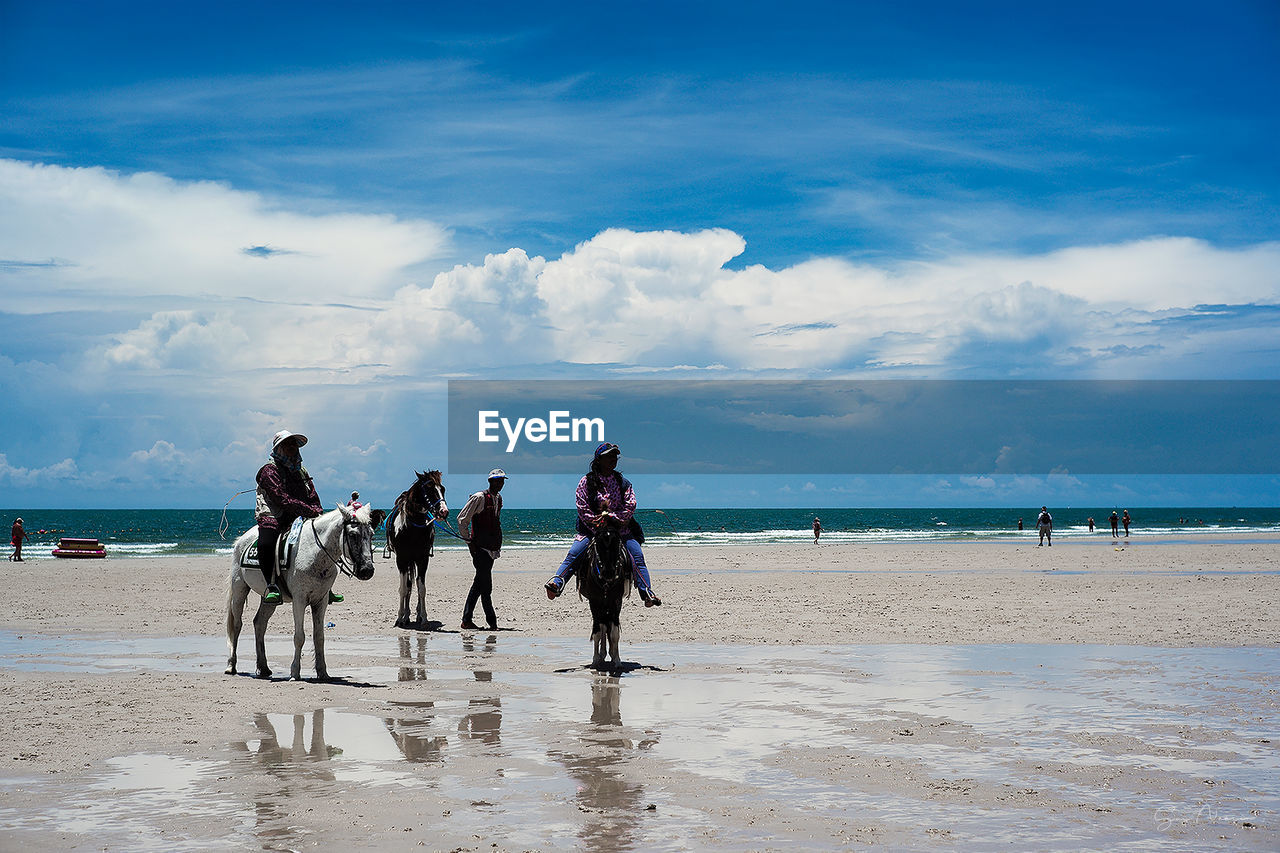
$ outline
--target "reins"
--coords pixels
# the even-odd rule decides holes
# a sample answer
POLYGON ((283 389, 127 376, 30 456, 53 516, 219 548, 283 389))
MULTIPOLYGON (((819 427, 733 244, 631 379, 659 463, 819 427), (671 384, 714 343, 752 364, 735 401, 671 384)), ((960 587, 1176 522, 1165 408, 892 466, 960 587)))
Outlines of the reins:
MULTIPOLYGON (((335 559, 324 544, 320 539, 316 530, 315 519, 309 519, 314 539, 317 545, 325 554, 329 559, 337 565, 340 571, 350 577, 354 577, 354 573, 346 567, 345 530, 342 533, 340 543, 339 552, 341 559, 335 559)), ((345 520, 342 525, 345 527, 345 520)))

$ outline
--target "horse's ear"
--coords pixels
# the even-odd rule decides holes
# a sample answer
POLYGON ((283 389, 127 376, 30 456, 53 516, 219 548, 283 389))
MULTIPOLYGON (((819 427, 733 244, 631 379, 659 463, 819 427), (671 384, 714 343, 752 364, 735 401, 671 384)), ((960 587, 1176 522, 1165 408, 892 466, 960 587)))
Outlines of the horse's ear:
POLYGON ((376 529, 378 527, 382 524, 386 517, 386 513, 382 510, 378 509, 374 509, 371 513, 371 526, 376 529))
POLYGON ((353 514, 352 510, 344 505, 343 503, 339 502, 336 507, 341 513, 345 519, 350 520, 353 514))

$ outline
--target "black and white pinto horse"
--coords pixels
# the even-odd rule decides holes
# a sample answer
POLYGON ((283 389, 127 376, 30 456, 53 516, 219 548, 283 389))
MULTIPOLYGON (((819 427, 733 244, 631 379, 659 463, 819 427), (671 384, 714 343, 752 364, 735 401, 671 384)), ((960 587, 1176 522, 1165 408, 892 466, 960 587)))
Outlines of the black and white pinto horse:
POLYGON ((616 669, 621 665, 619 649, 622 599, 630 594, 632 582, 632 563, 617 526, 607 523, 596 532, 579 562, 576 574, 579 593, 588 600, 592 616, 593 668, 604 668, 606 652, 609 656, 611 668, 616 669))
MULTIPOLYGON (((354 510, 340 504, 336 509, 304 522, 292 564, 277 572, 277 580, 286 601, 291 601, 294 619, 294 655, 290 673, 292 679, 301 680, 301 655, 305 638, 304 617, 307 608, 311 608, 316 675, 321 680, 329 679, 324 654, 324 625, 329 593, 341 569, 359 580, 369 580, 374 574, 373 551, 374 531, 386 514, 367 506, 354 510), (348 560, 352 569, 345 568, 348 560)), ((242 557, 258 536, 256 525, 237 538, 233 549, 226 619, 229 653, 226 674, 237 674, 237 644, 243 621, 243 610, 250 592, 265 593, 266 585, 260 569, 241 567, 242 557)), ((262 602, 253 620, 256 652, 256 676, 265 678, 271 675, 265 652, 265 632, 267 624, 278 605, 262 602)), ((289 531, 281 531, 281 540, 285 538, 289 531)))
POLYGON ((398 497, 386 528, 387 549, 394 552, 400 576, 399 597, 399 609, 395 627, 425 629, 428 625, 425 604, 425 577, 432 554, 435 537, 435 522, 448 519, 449 509, 444 499, 445 491, 440 470, 430 470, 424 473, 415 472, 418 480, 398 497), (416 582, 417 594, 416 622, 409 623, 410 598, 416 582))

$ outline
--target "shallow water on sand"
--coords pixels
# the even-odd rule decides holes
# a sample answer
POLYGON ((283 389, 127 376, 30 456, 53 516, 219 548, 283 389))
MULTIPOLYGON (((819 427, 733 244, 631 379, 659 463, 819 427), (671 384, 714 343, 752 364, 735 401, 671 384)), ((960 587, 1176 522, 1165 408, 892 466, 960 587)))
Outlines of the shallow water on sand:
MULTIPOLYGON (((634 643, 623 648, 632 663, 606 674, 581 667, 587 642, 501 635, 401 634, 384 637, 330 639, 330 669, 350 682, 421 689, 392 699, 362 697, 302 714, 245 714, 243 738, 191 752, 158 750, 118 756, 71 779, 0 778, 0 840, 38 841, 51 825, 98 848, 148 850, 231 848, 293 849, 331 845, 345 830, 310 818, 312 807, 350 815, 352 837, 363 821, 393 847, 605 850, 827 848, 862 842, 911 849, 1155 849, 1169 844, 1200 849, 1275 849, 1280 841, 1280 735, 1276 712, 1280 649, 1028 645, 1004 646, 851 645, 833 649, 634 643), (351 805, 370 801, 404 803, 389 827, 351 805)), ((48 671, 198 671, 222 678, 223 644, 212 639, 65 638, 0 632, 0 668, 48 671)), ((268 644, 273 661, 287 661, 292 647, 287 639, 268 644)))

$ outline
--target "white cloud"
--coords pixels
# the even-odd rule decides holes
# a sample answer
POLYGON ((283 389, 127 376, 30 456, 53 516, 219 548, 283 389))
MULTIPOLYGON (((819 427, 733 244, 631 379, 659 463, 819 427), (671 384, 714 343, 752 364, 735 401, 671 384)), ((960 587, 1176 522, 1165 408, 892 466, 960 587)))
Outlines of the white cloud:
POLYGON ((71 292, 81 308, 123 296, 195 296, 222 299, 232 297, 308 302, 353 301, 388 295, 403 279, 405 269, 439 255, 447 239, 444 230, 435 224, 367 214, 313 214, 287 210, 258 195, 210 182, 180 182, 152 172, 124 175, 100 168, 69 168, 0 159, 0 259, 57 264, 28 271, 43 283, 40 301, 9 301, 8 310, 33 310, 61 292, 71 292), (266 246, 276 251, 265 256, 245 250, 266 246))
POLYGON ((937 262, 861 263, 822 257, 778 269, 727 267, 746 247, 742 236, 721 228, 691 233, 608 229, 550 261, 515 248, 437 273, 428 285, 414 279, 445 243, 440 226, 383 216, 299 213, 220 184, 178 182, 156 174, 121 175, 101 169, 76 169, 0 160, 0 259, 50 264, 7 269, 12 288, 10 310, 47 310, 50 299, 132 310, 159 301, 134 327, 89 347, 86 364, 119 371, 190 371, 241 388, 255 370, 320 371, 301 383, 343 381, 342 377, 405 377, 556 362, 608 364, 634 368, 886 372, 890 375, 945 376, 964 372, 1152 376, 1219 370, 1233 352, 1259 350, 1273 330, 1263 323, 1230 330, 1177 327, 1199 304, 1274 305, 1280 302, 1280 243, 1225 250, 1191 238, 1162 238, 1032 255, 964 255, 937 262))
POLYGON ((75 480, 80 474, 74 459, 66 458, 54 464, 37 468, 27 468, 11 465, 5 453, 0 453, 0 481, 7 481, 16 487, 46 486, 57 482, 75 480))

